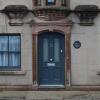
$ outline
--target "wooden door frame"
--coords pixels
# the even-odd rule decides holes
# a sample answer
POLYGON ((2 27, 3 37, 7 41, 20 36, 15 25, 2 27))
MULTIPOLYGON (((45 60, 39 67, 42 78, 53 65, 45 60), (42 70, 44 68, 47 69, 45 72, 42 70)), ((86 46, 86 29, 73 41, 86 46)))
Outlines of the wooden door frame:
MULTIPOLYGON (((71 86, 71 34, 69 33, 66 34, 65 32, 57 30, 53 30, 52 32, 57 32, 65 35, 65 89, 70 86, 71 86)), ((33 68, 32 66, 33 71, 32 69, 33 73, 33 88, 34 86, 36 90, 37 89, 39 88, 38 81, 38 66, 37 62, 38 52, 37 54, 38 50, 37 48, 38 46, 38 35, 41 34, 42 34, 48 31, 51 32, 48 30, 43 30, 45 31, 41 31, 36 34, 33 34, 32 37, 32 46, 33 50, 32 51, 33 57, 32 61, 33 59, 32 63, 33 61, 33 68)))

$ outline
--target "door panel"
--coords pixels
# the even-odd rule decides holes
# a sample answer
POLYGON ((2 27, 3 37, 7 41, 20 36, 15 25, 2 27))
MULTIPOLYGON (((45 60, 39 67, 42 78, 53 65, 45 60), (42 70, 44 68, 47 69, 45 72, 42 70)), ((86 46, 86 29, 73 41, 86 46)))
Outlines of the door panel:
POLYGON ((65 62, 64 58, 66 57, 64 57, 65 53, 64 55, 65 51, 65 44, 64 35, 60 34, 61 33, 57 33, 47 32, 49 33, 44 33, 39 35, 38 38, 38 81, 40 85, 64 85, 64 66, 65 62))
POLYGON ((60 58, 59 52, 60 48, 59 44, 60 46, 59 39, 55 39, 54 42, 54 60, 55 62, 59 62, 60 58))
POLYGON ((48 61, 48 39, 45 39, 44 37, 43 42, 43 60, 44 62, 48 61))

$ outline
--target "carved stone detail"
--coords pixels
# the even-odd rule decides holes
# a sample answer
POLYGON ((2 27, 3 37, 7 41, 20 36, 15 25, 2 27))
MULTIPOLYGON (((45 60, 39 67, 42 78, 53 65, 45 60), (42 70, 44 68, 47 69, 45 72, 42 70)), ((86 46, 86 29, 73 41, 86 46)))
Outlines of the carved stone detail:
POLYGON ((99 10, 98 6, 94 5, 80 5, 75 8, 76 14, 80 20, 80 23, 78 23, 82 26, 90 26, 94 24, 94 18, 97 16, 98 12, 98 8, 99 10))

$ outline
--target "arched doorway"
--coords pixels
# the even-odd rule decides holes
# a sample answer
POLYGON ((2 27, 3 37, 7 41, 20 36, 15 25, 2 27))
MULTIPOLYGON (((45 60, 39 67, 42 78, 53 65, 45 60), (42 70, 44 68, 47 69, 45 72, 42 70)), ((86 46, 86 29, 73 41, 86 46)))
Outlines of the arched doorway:
POLYGON ((38 55, 37 59, 38 69, 38 84, 41 85, 64 85, 65 83, 65 35, 62 34, 57 32, 45 32, 38 35, 38 53, 37 51, 38 55))

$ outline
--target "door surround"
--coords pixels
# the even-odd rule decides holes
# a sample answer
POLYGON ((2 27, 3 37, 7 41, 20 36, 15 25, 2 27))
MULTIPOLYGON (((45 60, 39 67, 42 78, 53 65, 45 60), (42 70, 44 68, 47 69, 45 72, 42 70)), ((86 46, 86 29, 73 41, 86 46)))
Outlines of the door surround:
POLYGON ((65 85, 64 87, 66 88, 70 86, 71 86, 71 28, 72 24, 65 23, 60 25, 57 23, 56 25, 54 24, 50 26, 50 23, 48 28, 47 23, 45 24, 42 23, 41 25, 39 24, 38 23, 35 27, 34 25, 32 37, 33 42, 32 40, 32 49, 33 47, 32 52, 33 56, 32 60, 33 64, 32 70, 33 72, 32 71, 33 75, 33 80, 32 78, 33 82, 33 88, 37 89, 39 88, 38 79, 38 66, 37 62, 38 52, 37 53, 38 48, 37 50, 38 44, 38 35, 41 34, 45 33, 46 32, 57 32, 65 35, 65 85), (58 30, 59 29, 61 30, 58 30))

